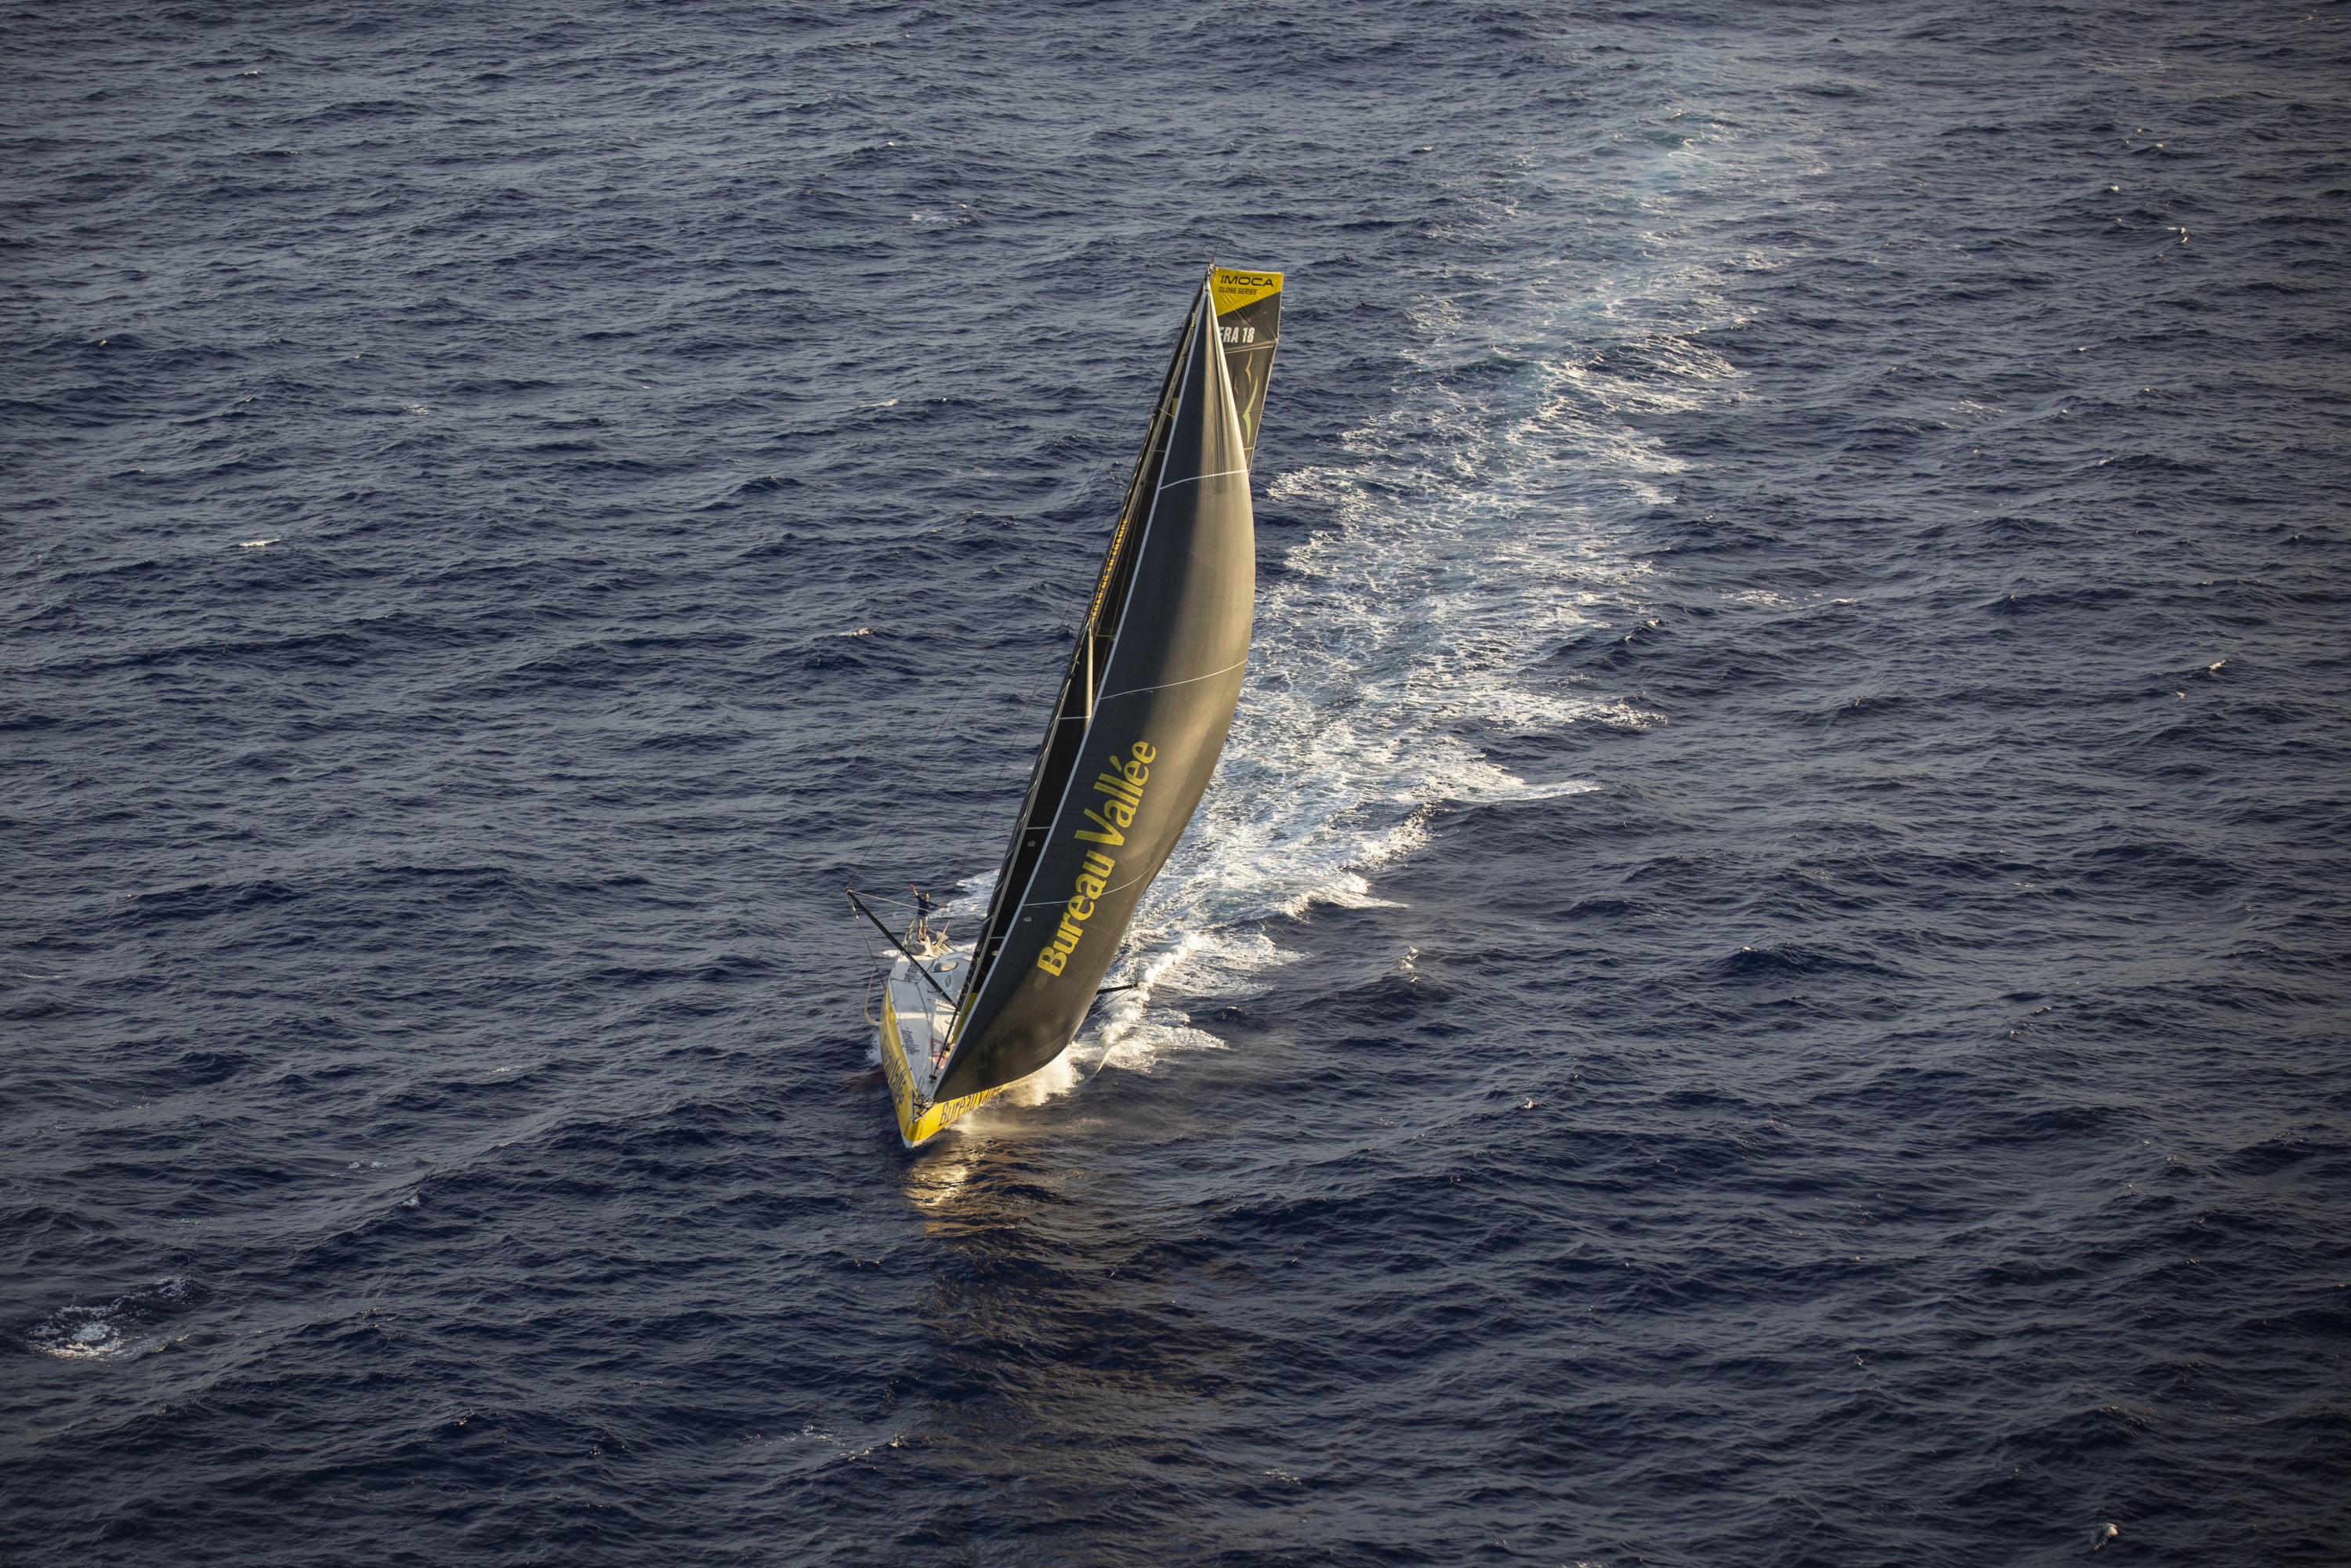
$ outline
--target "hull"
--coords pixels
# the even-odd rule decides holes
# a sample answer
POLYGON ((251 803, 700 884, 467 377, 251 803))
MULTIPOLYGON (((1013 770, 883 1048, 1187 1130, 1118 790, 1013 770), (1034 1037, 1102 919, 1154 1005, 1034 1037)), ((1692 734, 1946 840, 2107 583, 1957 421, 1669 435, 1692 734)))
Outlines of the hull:
MULTIPOLYGON (((1009 1083, 945 1101, 935 1098, 939 1072, 933 1044, 946 1038, 950 1017, 946 1004, 915 975, 912 965, 903 956, 894 963, 885 983, 877 1032, 879 1055, 890 1090, 901 1141, 909 1149, 917 1147, 972 1111, 1013 1087, 1009 1083)), ((924 956, 924 966, 950 993, 968 958, 968 949, 952 949, 924 956)))

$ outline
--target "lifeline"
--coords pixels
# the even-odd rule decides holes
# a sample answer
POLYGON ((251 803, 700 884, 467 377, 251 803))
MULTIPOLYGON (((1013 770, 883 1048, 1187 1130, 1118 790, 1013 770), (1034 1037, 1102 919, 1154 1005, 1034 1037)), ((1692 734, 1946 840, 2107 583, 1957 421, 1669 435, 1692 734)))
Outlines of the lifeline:
MULTIPOLYGON (((1077 840, 1117 848, 1124 844, 1124 830, 1133 826, 1157 750, 1144 741, 1135 741, 1123 760, 1113 752, 1107 769, 1092 783, 1094 791, 1103 796, 1101 813, 1090 808, 1081 813, 1094 827, 1076 829, 1077 840)), ((1054 940, 1039 953, 1035 967, 1050 975, 1060 976, 1084 934, 1083 924, 1092 916, 1116 868, 1113 858, 1099 850, 1089 850, 1074 883, 1074 894, 1066 903, 1054 940)))

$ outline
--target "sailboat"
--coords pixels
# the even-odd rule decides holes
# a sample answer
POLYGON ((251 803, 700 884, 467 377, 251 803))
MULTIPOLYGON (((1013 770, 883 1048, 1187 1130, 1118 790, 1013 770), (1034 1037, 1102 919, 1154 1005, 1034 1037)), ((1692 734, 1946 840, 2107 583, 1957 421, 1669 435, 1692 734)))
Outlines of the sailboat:
POLYGON ((1282 274, 1211 267, 1190 302, 980 928, 970 943, 953 943, 922 894, 911 923, 897 930, 852 888, 852 904, 886 939, 889 962, 873 1019, 902 1142, 913 1148, 1061 1056, 1098 997, 1138 904, 1192 818, 1221 753, 1244 678, 1254 605, 1255 556, 1249 469, 1279 334, 1282 274))

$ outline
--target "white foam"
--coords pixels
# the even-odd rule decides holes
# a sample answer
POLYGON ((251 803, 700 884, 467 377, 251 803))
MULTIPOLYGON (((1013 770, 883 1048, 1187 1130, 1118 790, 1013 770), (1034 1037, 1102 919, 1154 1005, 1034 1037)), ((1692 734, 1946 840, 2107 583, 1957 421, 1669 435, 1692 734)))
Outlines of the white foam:
POLYGON ((57 1309, 26 1334, 26 1346, 34 1353, 62 1360, 110 1362, 134 1360, 166 1348, 176 1341, 149 1330, 153 1318, 184 1304, 188 1294, 186 1281, 175 1278, 101 1305, 70 1305, 57 1309))

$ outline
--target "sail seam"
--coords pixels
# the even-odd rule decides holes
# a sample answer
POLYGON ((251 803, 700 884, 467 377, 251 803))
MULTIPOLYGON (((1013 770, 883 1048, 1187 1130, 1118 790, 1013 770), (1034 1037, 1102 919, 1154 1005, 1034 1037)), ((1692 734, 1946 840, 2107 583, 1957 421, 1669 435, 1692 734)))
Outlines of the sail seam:
POLYGON ((1144 694, 1207 680, 1243 667, 1248 663, 1245 658, 1222 668, 1199 675, 1143 687, 1132 688, 1099 696, 1096 703, 1097 712, 1102 703, 1128 695, 1144 694))
MULTIPOLYGON (((1104 898, 1129 886, 1151 880, 1148 876, 1137 875, 1123 883, 1105 886, 1103 893, 1101 896, 1104 898)), ((1065 900, 1059 898, 1050 898, 1042 900, 1025 902, 1016 907, 1023 909, 1064 904, 1065 900)))
POLYGON ((1180 485, 1197 483, 1207 479, 1249 474, 1247 465, 1238 468, 1186 477, 1164 483, 1155 494, 1161 494, 1180 485))

